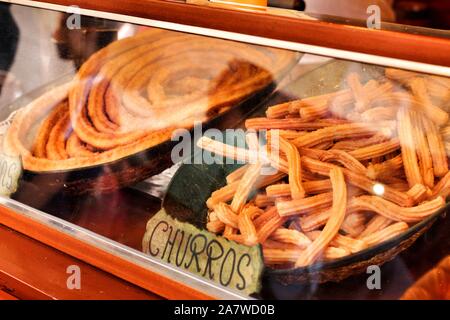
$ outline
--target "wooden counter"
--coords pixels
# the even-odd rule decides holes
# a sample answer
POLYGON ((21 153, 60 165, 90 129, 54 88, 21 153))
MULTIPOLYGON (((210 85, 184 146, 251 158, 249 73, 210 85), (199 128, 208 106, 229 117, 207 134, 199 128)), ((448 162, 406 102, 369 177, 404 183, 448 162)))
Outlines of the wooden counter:
POLYGON ((0 300, 11 299, 137 299, 161 299, 158 296, 98 269, 84 262, 52 248, 4 226, 0 224, 0 300), (67 285, 67 279, 71 276, 67 272, 67 268, 74 265, 81 269, 81 288, 70 290, 67 285))

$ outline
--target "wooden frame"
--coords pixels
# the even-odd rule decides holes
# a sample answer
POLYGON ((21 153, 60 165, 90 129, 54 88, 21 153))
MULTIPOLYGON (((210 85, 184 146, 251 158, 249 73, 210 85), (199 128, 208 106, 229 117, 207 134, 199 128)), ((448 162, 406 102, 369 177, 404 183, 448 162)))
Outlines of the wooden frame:
POLYGON ((22 233, 45 244, 94 266, 162 297, 170 299, 215 299, 213 297, 194 289, 183 283, 181 283, 160 275, 145 268, 81 241, 43 224, 26 218, 10 209, 0 205, 0 223, 14 230, 22 233))
POLYGON ((138 17, 219 30, 239 33, 324 47, 361 53, 425 63, 444 66, 450 66, 450 43, 449 39, 382 30, 376 30, 360 27, 300 19, 286 16, 279 16, 256 11, 239 11, 222 7, 197 5, 178 2, 155 0, 118 0, 100 1, 78 0, 43 0, 43 2, 69 6, 75 5, 81 8, 123 14, 138 17))
POLYGON ((0 225, 0 244, 1 248, 0 263, 0 299, 60 299, 129 299, 138 300, 149 299, 162 299, 152 293, 124 281, 106 272, 100 270, 84 262, 55 249, 4 226, 0 225), (71 275, 67 273, 68 266, 77 266, 80 271, 80 288, 68 288, 67 283, 71 275))

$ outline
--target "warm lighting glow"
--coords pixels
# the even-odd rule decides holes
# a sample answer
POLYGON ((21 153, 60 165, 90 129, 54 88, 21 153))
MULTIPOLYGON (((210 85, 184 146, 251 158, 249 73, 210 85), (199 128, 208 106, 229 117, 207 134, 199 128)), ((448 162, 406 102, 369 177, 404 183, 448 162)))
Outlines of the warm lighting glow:
POLYGON ((379 183, 377 183, 373 185, 373 192, 377 195, 381 195, 379 196, 383 195, 385 190, 383 185, 379 183))
POLYGON ((130 24, 124 24, 123 27, 122 25, 118 31, 118 40, 129 37, 134 35, 136 30, 134 26, 130 24))

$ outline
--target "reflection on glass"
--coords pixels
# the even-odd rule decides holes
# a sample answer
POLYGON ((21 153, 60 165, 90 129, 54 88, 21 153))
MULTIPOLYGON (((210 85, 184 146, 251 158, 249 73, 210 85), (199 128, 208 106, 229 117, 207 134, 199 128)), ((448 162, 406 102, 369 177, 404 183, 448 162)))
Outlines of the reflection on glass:
MULTIPOLYGON (((10 109, 19 109, 4 137, 1 152, 21 157, 24 170, 14 199, 107 237, 132 257, 140 250, 147 223, 161 207, 161 198, 165 196, 164 209, 173 217, 245 246, 260 246, 263 255, 257 257, 265 266, 258 298, 363 298, 398 297, 428 265, 415 265, 415 254, 431 257, 443 244, 430 234, 428 243, 418 242, 409 250, 415 239, 436 221, 450 191, 450 175, 448 167, 449 141, 450 79, 398 69, 305 55, 287 50, 84 17, 80 29, 67 29, 67 15, 16 6, 5 11, 20 28, 20 40, 14 63, 10 60, 4 69, 11 71, 27 90, 43 85, 40 90, 17 101, 10 109), (370 291, 366 285, 366 268, 373 264, 383 265, 383 277, 389 280, 381 292, 370 291), (27 19, 40 22, 41 32, 30 37, 27 19), (178 166, 152 182, 144 181, 174 164, 178 166), (33 82, 24 75, 25 69, 33 71, 33 82)), ((448 228, 448 218, 432 228, 439 235, 448 228)))

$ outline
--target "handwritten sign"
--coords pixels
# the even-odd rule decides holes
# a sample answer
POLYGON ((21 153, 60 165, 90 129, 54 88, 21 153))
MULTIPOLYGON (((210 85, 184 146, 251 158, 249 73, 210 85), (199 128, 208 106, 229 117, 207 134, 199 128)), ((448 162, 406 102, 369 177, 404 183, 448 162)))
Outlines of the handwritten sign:
POLYGON ((190 224, 181 222, 171 217, 162 209, 148 221, 146 231, 143 240, 143 251, 147 254, 189 271, 227 287, 249 294, 258 292, 260 288, 260 279, 264 265, 260 246, 244 246, 213 234, 205 230, 201 230, 190 224))
POLYGON ((18 184, 19 179, 22 173, 22 165, 20 157, 13 157, 7 156, 0 152, 0 195, 5 196, 9 196, 17 190, 18 184))

